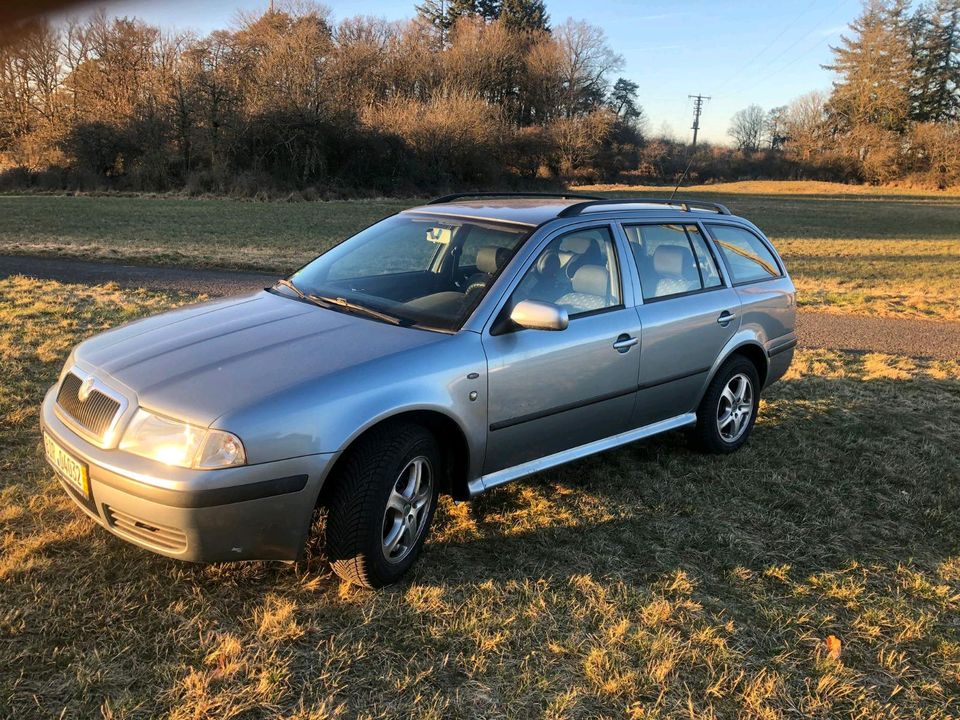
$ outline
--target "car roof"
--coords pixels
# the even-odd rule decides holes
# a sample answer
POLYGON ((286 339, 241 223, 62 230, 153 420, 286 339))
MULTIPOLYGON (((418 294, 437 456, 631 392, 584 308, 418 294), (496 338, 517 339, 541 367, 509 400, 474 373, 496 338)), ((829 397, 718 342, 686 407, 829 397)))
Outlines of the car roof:
POLYGON ((586 201, 582 198, 497 198, 468 199, 436 203, 414 207, 404 211, 406 213, 431 215, 509 223, 534 227, 559 217, 588 217, 595 214, 606 213, 629 214, 634 217, 645 214, 654 214, 678 219, 707 216, 741 220, 720 205, 717 209, 693 206, 701 201, 678 199, 670 203, 641 198, 624 198, 622 202, 616 202, 619 198, 605 198, 598 201, 586 201), (574 215, 560 215, 566 210, 576 205, 582 205, 574 215))

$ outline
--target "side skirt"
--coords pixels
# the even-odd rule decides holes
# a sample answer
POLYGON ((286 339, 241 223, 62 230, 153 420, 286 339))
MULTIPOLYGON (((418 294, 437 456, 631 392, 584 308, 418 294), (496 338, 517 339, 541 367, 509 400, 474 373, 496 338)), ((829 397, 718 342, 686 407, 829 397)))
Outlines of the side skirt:
POLYGON ((606 438, 602 439, 488 474, 471 481, 468 486, 471 497, 497 486, 588 456, 671 430, 691 425, 696 423, 696 413, 686 413, 606 438))

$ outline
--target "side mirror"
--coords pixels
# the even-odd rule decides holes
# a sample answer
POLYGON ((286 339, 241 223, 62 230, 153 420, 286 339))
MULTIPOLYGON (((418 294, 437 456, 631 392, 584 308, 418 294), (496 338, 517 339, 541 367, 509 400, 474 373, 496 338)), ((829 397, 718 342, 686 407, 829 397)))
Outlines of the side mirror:
POLYGON ((550 331, 561 331, 567 329, 569 322, 568 313, 566 309, 554 304, 529 300, 522 300, 511 310, 510 317, 512 322, 523 328, 550 331))

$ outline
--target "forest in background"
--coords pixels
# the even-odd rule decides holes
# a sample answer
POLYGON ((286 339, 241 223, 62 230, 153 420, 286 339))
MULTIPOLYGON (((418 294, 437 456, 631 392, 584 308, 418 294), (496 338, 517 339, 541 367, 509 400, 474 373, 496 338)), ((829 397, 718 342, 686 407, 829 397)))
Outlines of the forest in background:
POLYGON ((941 188, 960 184, 960 0, 937 0, 914 7, 904 0, 869 0, 834 52, 832 92, 806 94, 786 106, 766 111, 754 105, 736 113, 729 128, 734 147, 700 144, 692 161, 686 143, 650 134, 639 85, 618 75, 624 64, 599 27, 577 20, 552 21, 542 0, 424 0, 408 22, 355 16, 335 22, 324 6, 293 1, 200 38, 190 32, 172 33, 131 18, 112 18, 104 12, 58 23, 40 19, 5 28, 0 35, 0 190, 110 190, 251 196, 295 193, 303 197, 361 194, 412 194, 449 188, 526 187, 574 182, 674 182, 690 162, 689 180, 700 182, 762 178, 912 184, 941 188))

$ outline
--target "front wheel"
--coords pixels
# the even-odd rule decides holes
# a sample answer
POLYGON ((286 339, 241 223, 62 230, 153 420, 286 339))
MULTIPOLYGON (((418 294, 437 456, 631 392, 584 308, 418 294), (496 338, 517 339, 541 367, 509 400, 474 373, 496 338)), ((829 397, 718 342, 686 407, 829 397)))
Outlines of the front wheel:
POLYGON ((435 438, 426 429, 414 424, 386 426, 361 439, 357 446, 349 450, 336 476, 331 478, 335 485, 330 500, 326 531, 327 552, 335 572, 348 582, 374 588, 391 584, 400 579, 416 560, 428 532, 437 503, 440 466, 440 454, 435 438))
POLYGON ((697 423, 693 433, 698 445, 705 451, 724 454, 735 452, 747 441, 756 419, 759 406, 759 378, 755 365, 746 358, 737 356, 730 359, 720 368, 710 385, 697 411, 697 423))

